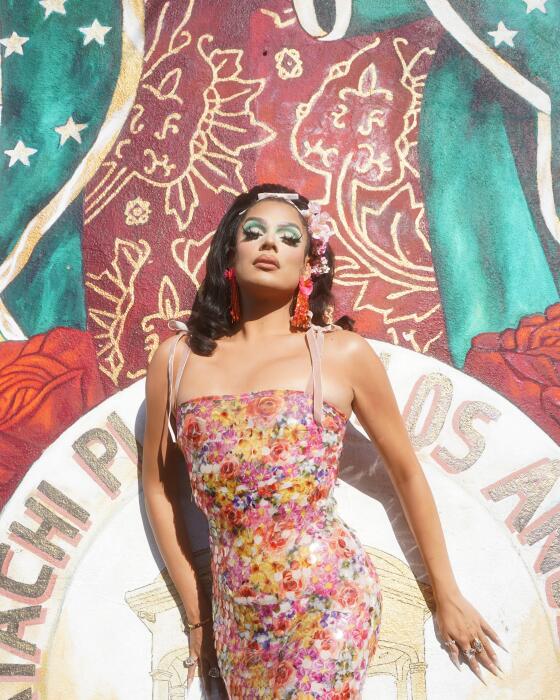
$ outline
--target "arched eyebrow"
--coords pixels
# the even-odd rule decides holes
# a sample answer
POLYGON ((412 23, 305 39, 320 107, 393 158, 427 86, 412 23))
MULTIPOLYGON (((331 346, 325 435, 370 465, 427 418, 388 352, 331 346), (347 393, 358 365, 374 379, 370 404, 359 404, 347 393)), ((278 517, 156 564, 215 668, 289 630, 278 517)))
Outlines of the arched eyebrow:
MULTIPOLYGON (((254 220, 266 225, 266 221, 263 218, 256 216, 251 215, 242 221, 242 225, 249 220, 254 220)), ((277 225, 276 229, 287 226, 292 226, 300 230, 301 230, 299 225, 293 222, 281 222, 277 225)))

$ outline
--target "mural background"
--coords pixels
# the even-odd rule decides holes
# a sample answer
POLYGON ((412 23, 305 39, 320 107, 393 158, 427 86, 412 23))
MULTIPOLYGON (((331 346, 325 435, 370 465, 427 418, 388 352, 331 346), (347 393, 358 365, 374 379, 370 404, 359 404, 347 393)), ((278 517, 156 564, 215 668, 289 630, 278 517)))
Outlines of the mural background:
MULTIPOLYGON (((549 611, 560 607, 558 451, 551 446, 560 442, 560 336, 557 97, 560 8, 554 0, 400 0, 389 3, 355 0, 350 3, 191 1, 0 0, 0 506, 28 503, 25 476, 82 416, 140 382, 171 318, 185 320, 203 275, 209 240, 232 197, 259 181, 282 182, 323 203, 335 227, 337 314, 349 313, 365 337, 423 357, 445 365, 485 385, 520 411, 541 437, 543 467, 519 477, 509 494, 508 513, 527 514, 509 529, 525 535, 524 546, 543 549, 533 566, 549 611)), ((0 617, 2 677, 16 676, 14 656, 42 663, 37 651, 13 641, 26 636, 26 623, 0 617)), ((27 547, 7 532, 1 546, 0 593, 10 590, 8 564, 27 547)), ((503 435, 496 459, 517 464, 520 434, 503 435)), ((483 455, 486 442, 475 437, 456 452, 483 455)), ((460 418, 445 427, 449 435, 467 435, 460 418)), ((36 579, 31 562, 23 565, 20 583, 36 579)), ((487 416, 476 424, 480 431, 497 416, 487 416)), ((134 418, 119 412, 134 434, 134 418)), ((408 397, 418 376, 411 370, 408 397)), ((31 509, 27 521, 44 517, 31 509)), ((1 610, 14 609, 8 595, 1 610)), ((20 605, 31 593, 18 592, 20 605)))

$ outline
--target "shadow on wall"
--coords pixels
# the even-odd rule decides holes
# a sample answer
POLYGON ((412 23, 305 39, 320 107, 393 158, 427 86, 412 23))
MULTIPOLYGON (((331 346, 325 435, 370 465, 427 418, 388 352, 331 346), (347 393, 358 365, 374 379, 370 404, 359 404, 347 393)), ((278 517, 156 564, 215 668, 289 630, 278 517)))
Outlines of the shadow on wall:
POLYGON ((368 675, 387 675, 395 680, 396 700, 423 700, 427 697, 424 625, 435 609, 431 587, 419 548, 410 529, 396 491, 376 445, 349 423, 347 427, 339 468, 339 477, 347 483, 382 505, 397 540, 405 556, 406 562, 380 549, 364 546, 379 574, 383 595, 382 619, 377 652, 370 664, 368 675))

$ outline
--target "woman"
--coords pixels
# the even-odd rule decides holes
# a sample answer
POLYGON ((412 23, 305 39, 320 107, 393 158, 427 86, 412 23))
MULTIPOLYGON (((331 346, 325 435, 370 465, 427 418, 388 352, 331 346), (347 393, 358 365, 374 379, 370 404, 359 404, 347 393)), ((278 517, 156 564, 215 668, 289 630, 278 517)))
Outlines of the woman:
POLYGON ((332 494, 344 432, 351 410, 379 447, 425 561, 437 604, 436 619, 440 634, 456 666, 461 650, 473 671, 482 679, 478 660, 497 675, 497 656, 487 637, 500 644, 497 634, 460 592, 453 577, 433 497, 410 442, 383 365, 366 340, 351 330, 352 322, 347 316, 332 324, 333 255, 327 241, 332 232, 318 206, 283 186, 264 184, 238 196, 219 224, 208 254, 206 276, 199 289, 187 324, 171 323, 180 333, 160 344, 149 367, 146 385, 147 414, 142 476, 146 509, 160 550, 183 603, 188 622, 190 656, 185 663, 192 670, 198 664, 203 681, 220 675, 230 698, 359 698, 365 681, 367 666, 377 648, 383 601, 377 572, 353 531, 337 516, 332 494), (212 600, 208 601, 195 575, 182 519, 175 516, 171 480, 175 438, 186 461, 194 498, 208 518, 213 579, 212 600))

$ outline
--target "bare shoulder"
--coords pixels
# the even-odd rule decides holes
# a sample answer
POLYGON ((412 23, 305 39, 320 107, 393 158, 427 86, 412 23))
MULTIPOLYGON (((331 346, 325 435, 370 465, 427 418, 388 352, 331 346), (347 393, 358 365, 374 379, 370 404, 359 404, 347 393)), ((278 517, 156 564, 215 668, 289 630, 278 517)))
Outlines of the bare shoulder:
POLYGON ((387 383, 387 377, 384 365, 380 358, 366 338, 353 331, 342 329, 325 333, 325 354, 337 372, 339 377, 344 377, 346 382, 351 386, 355 396, 365 386, 372 388, 380 386, 387 383))
POLYGON ((148 367, 148 374, 154 374, 162 372, 167 366, 167 361, 172 348, 176 340, 175 336, 170 336, 170 337, 161 342, 157 348, 150 361, 148 367))
MULTIPOLYGON (((149 364, 147 372, 147 382, 160 383, 167 383, 167 376, 168 360, 177 340, 177 335, 171 335, 159 344, 149 364)), ((175 363, 177 362, 177 357, 182 355, 185 351, 186 347, 185 335, 179 339, 176 350, 175 363)))
POLYGON ((335 357, 340 361, 344 363, 352 363, 365 364, 369 363, 376 358, 380 362, 378 355, 365 338, 358 333, 354 331, 343 329, 337 329, 334 331, 325 333, 325 350, 330 355, 335 357))

